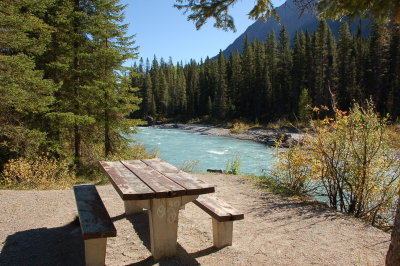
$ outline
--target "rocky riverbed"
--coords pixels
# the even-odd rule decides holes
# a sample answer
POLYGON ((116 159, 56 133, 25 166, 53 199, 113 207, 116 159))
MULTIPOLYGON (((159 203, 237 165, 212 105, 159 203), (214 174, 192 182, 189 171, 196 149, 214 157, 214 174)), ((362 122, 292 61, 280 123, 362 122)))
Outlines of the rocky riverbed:
POLYGON ((270 146, 274 146, 276 139, 283 138, 283 146, 287 147, 296 143, 301 139, 304 134, 298 130, 294 128, 287 127, 283 127, 276 129, 252 128, 246 130, 241 133, 231 133, 231 129, 227 127, 220 127, 212 125, 202 124, 166 124, 156 125, 153 127, 162 128, 173 128, 191 131, 207 135, 221 136, 244 140, 248 140, 263 143, 270 146))

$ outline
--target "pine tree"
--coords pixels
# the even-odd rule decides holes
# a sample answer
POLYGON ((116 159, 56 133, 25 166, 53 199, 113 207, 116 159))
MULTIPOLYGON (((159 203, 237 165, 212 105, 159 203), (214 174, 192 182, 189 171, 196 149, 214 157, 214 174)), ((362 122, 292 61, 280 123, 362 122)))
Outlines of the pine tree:
POLYGON ((311 117, 312 113, 311 108, 311 97, 310 97, 307 89, 305 87, 301 92, 299 99, 298 110, 298 118, 300 122, 308 122, 311 117))
POLYGON ((388 29, 382 25, 374 25, 372 35, 370 39, 370 49, 369 56, 367 66, 368 66, 367 70, 366 97, 373 97, 374 101, 375 101, 378 112, 385 112, 388 93, 387 88, 386 77, 388 70, 389 40, 388 29))
POLYGON ((214 102, 214 106, 213 108, 215 117, 221 120, 225 118, 226 112, 227 97, 226 96, 227 87, 226 66, 225 60, 221 50, 220 50, 218 58, 218 67, 217 82, 217 86, 215 91, 214 102))
POLYGON ((242 82, 242 87, 240 97, 239 110, 240 114, 249 117, 254 115, 251 103, 252 96, 254 89, 254 85, 253 80, 255 71, 254 56, 253 48, 251 45, 247 35, 246 36, 244 44, 244 49, 242 57, 242 67, 241 65, 243 76, 242 82))
POLYGON ((187 103, 188 115, 191 117, 196 117, 199 113, 198 114, 199 104, 199 79, 198 66, 195 60, 190 60, 190 62, 185 68, 186 83, 187 91, 187 103))
POLYGON ((253 81, 254 85, 252 94, 251 103, 253 107, 253 115, 252 117, 255 121, 262 117, 262 112, 265 105, 266 93, 267 95, 265 84, 265 74, 266 76, 265 69, 265 45, 261 42, 257 40, 253 43, 255 56, 255 69, 253 81))
POLYGON ((0 23, 1 27, 0 42, 1 46, 0 53, 0 92, 1 96, 0 107, 0 167, 10 159, 22 156, 27 157, 37 157, 40 151, 45 151, 47 140, 43 122, 46 116, 50 111, 49 107, 54 101, 53 94, 57 87, 50 79, 44 79, 44 73, 38 69, 35 63, 35 59, 43 54, 50 41, 51 28, 43 21, 43 15, 51 5, 51 1, 43 0, 37 1, 33 0, 29 2, 18 0, 0 1, 0 23))
POLYGON ((355 98, 356 82, 355 55, 354 49, 355 47, 354 42, 349 29, 347 22, 343 22, 339 31, 338 50, 338 86, 336 98, 338 105, 339 110, 348 110, 351 104, 351 100, 355 98))
MULTIPOLYGON (((131 88, 127 79, 127 75, 116 74, 117 70, 123 73, 124 69, 122 65, 126 59, 133 58, 136 48, 132 48, 134 43, 131 37, 126 37, 127 29, 127 25, 122 25, 118 22, 123 20, 123 13, 124 6, 118 4, 119 0, 92 0, 91 22, 89 31, 92 37, 90 41, 95 50, 93 52, 94 62, 91 66, 94 75, 92 91, 101 90, 99 101, 91 111, 91 115, 96 118, 96 125, 104 128, 104 147, 105 155, 113 154, 121 148, 125 146, 125 138, 120 134, 126 134, 130 132, 130 128, 135 125, 133 120, 128 120, 124 118, 134 111, 138 108, 139 99, 134 94, 135 90, 131 88), (99 112, 98 105, 103 104, 103 112, 99 112)), ((96 137, 97 133, 92 134, 92 138, 96 137)))
MULTIPOLYGON (((136 95, 127 83, 127 76, 118 74, 123 72, 121 66, 123 61, 133 56, 134 50, 130 48, 133 43, 130 37, 125 37, 127 25, 121 25, 123 6, 118 4, 118 0, 93 0, 87 1, 79 0, 67 1, 57 0, 46 16, 48 23, 56 29, 50 47, 40 61, 48 76, 57 82, 62 81, 62 85, 56 95, 57 103, 48 117, 51 127, 50 131, 55 141, 60 143, 73 142, 75 162, 81 166, 82 146, 89 147, 100 142, 104 144, 104 150, 106 155, 113 153, 126 145, 124 138, 119 134, 130 129, 130 124, 123 118, 137 108, 139 101, 136 95)), ((62 150, 68 150, 64 146, 62 150)))
POLYGON ((277 44, 275 32, 273 31, 267 36, 266 45, 266 64, 268 64, 265 69, 268 69, 269 82, 267 81, 265 82, 270 83, 271 90, 268 96, 268 112, 266 115, 268 121, 272 121, 274 119, 278 119, 277 111, 279 107, 279 103, 276 100, 278 96, 279 89, 277 74, 278 74, 278 70, 277 66, 278 58, 277 44))
POLYGON ((145 116, 150 115, 150 116, 154 116, 156 113, 155 100, 154 100, 152 83, 151 78, 149 73, 146 73, 145 75, 144 88, 143 87, 144 92, 143 105, 142 105, 144 109, 143 112, 145 116))
POLYGON ((170 100, 169 96, 167 80, 165 76, 164 72, 161 68, 158 72, 158 82, 159 88, 158 86, 159 103, 158 108, 160 116, 161 115, 165 117, 167 117, 168 113, 170 100))
POLYGON ((178 93, 177 101, 178 103, 178 112, 181 114, 186 114, 187 110, 187 104, 186 85, 186 79, 184 73, 183 67, 180 65, 178 65, 177 68, 177 79, 176 86, 178 93))
POLYGON ((277 70, 278 70, 278 84, 277 103, 278 108, 277 111, 279 116, 292 113, 294 111, 293 102, 292 82, 291 77, 292 69, 293 65, 292 60, 292 52, 290 48, 290 40, 285 26, 283 26, 279 34, 279 41, 278 52, 279 54, 277 70))
POLYGON ((321 21, 315 34, 315 49, 316 53, 315 60, 315 103, 319 106, 323 105, 326 106, 331 106, 331 92, 334 91, 335 86, 336 70, 336 47, 333 35, 326 21, 321 21))
POLYGON ((300 92, 307 86, 306 81, 306 74, 309 69, 305 63, 306 59, 306 38, 303 32, 299 33, 297 32, 296 34, 294 47, 293 52, 293 61, 292 78, 293 76, 292 83, 293 96, 292 103, 293 108, 296 108, 297 103, 299 99, 300 92))
POLYGON ((230 73, 228 83, 229 84, 227 94, 228 99, 230 99, 230 105, 227 109, 236 115, 237 116, 238 115, 236 112, 236 107, 239 106, 240 102, 240 92, 242 88, 242 78, 243 80, 242 73, 241 58, 239 53, 237 52, 232 56, 230 58, 230 73))
POLYGON ((391 37, 390 54, 390 65, 388 78, 389 82, 388 110, 394 117, 400 117, 400 24, 396 24, 398 25, 393 25, 391 37))
POLYGON ((207 105, 207 113, 211 118, 213 114, 212 107, 213 106, 212 101, 210 95, 208 98, 207 105))

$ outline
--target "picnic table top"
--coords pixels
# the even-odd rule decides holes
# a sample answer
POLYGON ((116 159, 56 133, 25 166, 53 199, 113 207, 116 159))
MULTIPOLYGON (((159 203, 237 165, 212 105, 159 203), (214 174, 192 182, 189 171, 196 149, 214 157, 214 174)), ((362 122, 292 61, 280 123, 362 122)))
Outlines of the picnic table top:
POLYGON ((170 164, 160 159, 152 159, 134 160, 109 162, 101 161, 100 164, 102 168, 123 200, 143 200, 155 198, 165 198, 182 196, 187 195, 197 195, 215 192, 214 186, 206 183, 181 170, 170 164))

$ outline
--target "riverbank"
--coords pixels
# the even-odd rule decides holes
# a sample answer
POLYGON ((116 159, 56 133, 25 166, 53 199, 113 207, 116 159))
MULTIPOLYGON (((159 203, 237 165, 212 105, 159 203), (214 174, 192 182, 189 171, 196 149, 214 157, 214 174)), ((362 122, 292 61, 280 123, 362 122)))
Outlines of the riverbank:
POLYGON ((275 140, 281 138, 283 139, 283 145, 287 147, 299 141, 304 134, 294 128, 284 127, 276 129, 251 128, 240 133, 232 133, 230 128, 226 127, 220 127, 212 125, 204 124, 177 124, 170 123, 166 124, 155 125, 154 127, 159 128, 166 128, 164 129, 172 128, 190 131, 200 133, 206 135, 211 135, 227 137, 243 140, 253 141, 265 144, 269 146, 275 146, 275 140))
MULTIPOLYGON (((111 185, 97 186, 102 199, 116 227, 118 236, 108 239, 106 265, 384 265, 385 257, 389 245, 390 235, 355 218, 335 211, 315 202, 308 202, 294 198, 286 199, 263 190, 251 179, 239 176, 206 174, 195 174, 197 178, 216 186, 216 195, 246 214, 244 220, 236 221, 234 225, 233 245, 220 249, 212 248, 212 228, 211 217, 191 202, 179 213, 178 243, 177 256, 159 261, 154 261, 149 250, 149 229, 147 212, 126 217, 121 198, 111 185)), ((76 207, 72 190, 28 191, 2 190, 0 196, 3 208, 0 217, 2 224, 0 231, 0 265, 83 265, 83 242, 78 224, 72 222, 76 216, 76 207)))

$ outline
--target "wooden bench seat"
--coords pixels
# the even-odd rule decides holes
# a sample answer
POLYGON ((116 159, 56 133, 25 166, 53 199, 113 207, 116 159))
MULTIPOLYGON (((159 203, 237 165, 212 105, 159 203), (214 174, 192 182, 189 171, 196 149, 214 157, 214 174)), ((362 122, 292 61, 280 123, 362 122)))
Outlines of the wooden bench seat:
POLYGON ((74 187, 74 191, 79 217, 80 224, 85 246, 85 259, 86 265, 105 265, 105 261, 107 238, 116 236, 116 229, 94 185, 79 185, 74 187))
POLYGON ((244 219, 244 214, 240 212, 222 200, 217 198, 213 195, 201 195, 195 200, 193 202, 212 217, 213 237, 213 242, 215 247, 220 248, 232 245, 233 231, 233 221, 238 220, 244 219))

